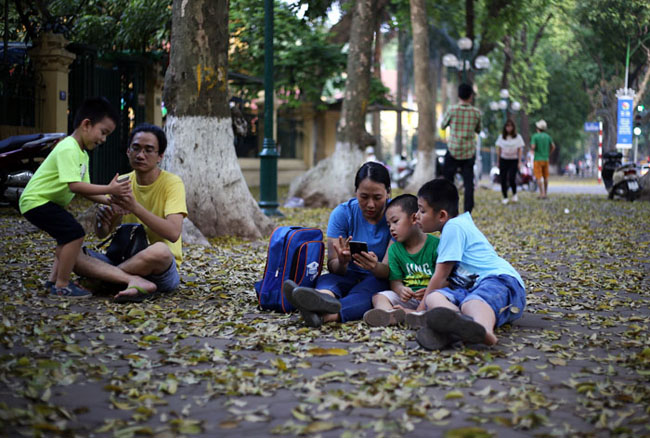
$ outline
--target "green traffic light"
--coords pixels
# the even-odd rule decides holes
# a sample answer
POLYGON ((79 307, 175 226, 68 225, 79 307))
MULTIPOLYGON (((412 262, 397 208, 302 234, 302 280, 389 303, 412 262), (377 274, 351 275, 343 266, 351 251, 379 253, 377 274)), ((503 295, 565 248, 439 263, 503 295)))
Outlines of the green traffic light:
POLYGON ((638 105, 637 107, 637 111, 639 112, 643 112, 645 108, 644 105, 638 105))
POLYGON ((635 127, 633 131, 635 136, 640 136, 642 131, 640 127, 635 127))

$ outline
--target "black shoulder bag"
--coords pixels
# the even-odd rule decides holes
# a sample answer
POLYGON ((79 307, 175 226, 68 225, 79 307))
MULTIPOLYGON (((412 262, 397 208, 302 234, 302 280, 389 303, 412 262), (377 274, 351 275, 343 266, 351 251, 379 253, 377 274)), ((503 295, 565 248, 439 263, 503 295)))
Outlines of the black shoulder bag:
POLYGON ((143 224, 131 223, 119 225, 112 235, 100 244, 99 248, 103 247, 106 243, 111 241, 106 251, 106 256, 116 265, 132 257, 139 252, 148 247, 149 244, 143 224))

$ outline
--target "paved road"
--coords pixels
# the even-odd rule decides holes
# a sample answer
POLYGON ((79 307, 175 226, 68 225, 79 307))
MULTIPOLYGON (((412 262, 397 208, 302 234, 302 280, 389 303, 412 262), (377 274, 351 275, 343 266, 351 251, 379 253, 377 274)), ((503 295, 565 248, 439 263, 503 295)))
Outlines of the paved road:
MULTIPOLYGON (((607 192, 603 184, 591 179, 572 179, 561 177, 551 178, 548 190, 549 194, 578 194, 601 195, 606 196, 607 192)), ((480 182, 480 186, 487 187, 495 191, 500 191, 501 189, 500 185, 496 184, 489 184, 489 181, 484 177, 480 182)))

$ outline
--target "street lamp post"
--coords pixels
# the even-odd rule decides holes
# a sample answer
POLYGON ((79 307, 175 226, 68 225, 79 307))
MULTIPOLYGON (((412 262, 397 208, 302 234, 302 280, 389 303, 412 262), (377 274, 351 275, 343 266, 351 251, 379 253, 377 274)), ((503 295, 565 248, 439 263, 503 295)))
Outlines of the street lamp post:
POLYGON ((503 123, 505 124, 508 118, 509 110, 513 112, 517 112, 521 109, 521 105, 518 101, 510 99, 509 90, 505 89, 501 89, 499 93, 500 99, 499 101, 490 101, 489 106, 490 110, 495 111, 501 111, 503 115, 503 123))
POLYGON ((273 0, 264 0, 265 18, 265 24, 264 83, 265 87, 264 100, 264 132, 263 149, 260 154, 260 200, 259 205, 263 212, 268 216, 280 216, 282 215, 277 208, 278 207, 277 196, 277 167, 278 155, 276 146, 273 137, 273 116, 274 104, 273 100, 274 94, 273 71, 273 0))
MULTIPOLYGON (((455 69, 462 73, 462 81, 466 83, 467 81, 467 73, 472 70, 472 65, 470 60, 472 53, 472 41, 466 37, 462 37, 457 42, 459 57, 451 53, 445 54, 442 59, 442 62, 444 66, 451 69, 455 69)), ((479 55, 474 61, 474 68, 478 70, 484 70, 490 67, 490 59, 483 55, 479 55)))

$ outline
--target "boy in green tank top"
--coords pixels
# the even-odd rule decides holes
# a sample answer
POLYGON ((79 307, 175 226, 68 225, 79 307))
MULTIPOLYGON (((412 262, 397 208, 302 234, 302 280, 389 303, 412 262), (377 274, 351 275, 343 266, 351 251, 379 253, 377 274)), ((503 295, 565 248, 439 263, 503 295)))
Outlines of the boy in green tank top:
POLYGON ((397 324, 404 321, 406 313, 414 312, 418 307, 435 269, 439 238, 423 233, 421 229, 417 224, 416 216, 418 208, 417 199, 414 195, 406 194, 397 197, 391 201, 386 210, 386 218, 389 225, 391 234, 395 241, 388 249, 388 257, 390 272, 389 277, 391 290, 380 292, 374 295, 372 300, 374 308, 364 313, 364 320, 368 325, 377 327, 397 324))
POLYGON ((91 184, 88 170, 89 158, 88 152, 105 142, 106 138, 114 130, 119 119, 119 114, 105 98, 98 97, 85 100, 75 115, 73 133, 58 144, 39 167, 27 185, 19 201, 20 210, 27 220, 54 238, 57 243, 54 260, 49 279, 45 284, 51 295, 72 298, 83 298, 91 296, 90 292, 70 281, 70 276, 83 243, 85 231, 72 214, 64 209, 78 193, 94 202, 110 205, 107 195, 126 196, 131 193, 130 182, 126 180, 121 182, 117 181, 118 173, 108 185, 91 184))

